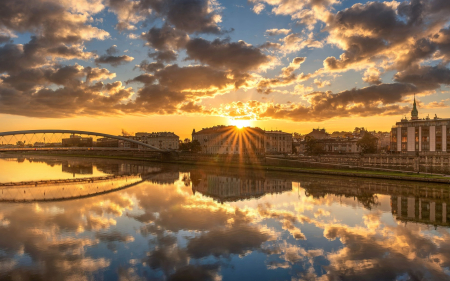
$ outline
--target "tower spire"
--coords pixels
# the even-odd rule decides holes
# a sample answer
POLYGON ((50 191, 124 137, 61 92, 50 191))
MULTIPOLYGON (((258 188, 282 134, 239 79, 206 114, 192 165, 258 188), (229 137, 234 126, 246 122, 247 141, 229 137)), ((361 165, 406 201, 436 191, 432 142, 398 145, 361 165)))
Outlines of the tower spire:
POLYGON ((414 99, 413 108, 411 112, 411 120, 418 120, 418 112, 416 104, 415 93, 414 94, 414 99))

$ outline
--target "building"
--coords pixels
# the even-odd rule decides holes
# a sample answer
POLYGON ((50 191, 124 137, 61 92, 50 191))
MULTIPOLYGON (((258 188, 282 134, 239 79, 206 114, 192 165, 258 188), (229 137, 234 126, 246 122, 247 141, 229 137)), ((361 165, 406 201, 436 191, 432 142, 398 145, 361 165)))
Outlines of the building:
MULTIPOLYGON (((139 141, 146 144, 151 145, 157 148, 165 150, 178 150, 179 146, 179 136, 178 136, 172 132, 154 132, 150 133, 144 132, 140 132, 135 134, 135 136, 123 136, 124 138, 128 138, 134 140, 139 141)), ((126 141, 120 140, 118 142, 118 147, 125 148, 137 148, 142 149, 147 148, 140 145, 126 141)))
POLYGON ((389 151, 390 146, 391 144, 391 140, 390 133, 388 132, 374 132, 376 131, 370 132, 370 133, 377 138, 377 150, 381 152, 382 151, 389 151))
POLYGON ((329 135, 326 131, 325 129, 312 129, 314 130, 305 136, 315 137, 313 138, 317 139, 324 139, 329 137, 329 135))
POLYGON ((35 142, 33 146, 36 147, 44 147, 47 145, 45 143, 41 142, 35 142))
POLYGON ((62 146, 65 147, 92 147, 93 145, 93 139, 91 138, 84 138, 80 136, 75 135, 71 135, 69 138, 62 139, 62 146))
POLYGON ((196 133, 193 129, 192 138, 193 141, 197 140, 200 144, 202 148, 202 153, 207 154, 222 154, 245 155, 264 155, 265 153, 264 130, 257 128, 245 127, 240 129, 235 126, 228 126, 220 125, 209 128, 204 128, 196 133))
POLYGON ((323 144, 325 152, 329 154, 336 153, 342 154, 343 153, 351 154, 352 153, 358 153, 362 152, 360 147, 357 143, 359 139, 355 138, 331 138, 329 139, 322 139, 317 141, 322 144, 323 144))
MULTIPOLYGON (((160 149, 169 150, 178 150, 179 146, 179 136, 178 136, 172 132, 156 132, 148 133, 144 132, 140 132, 135 135, 136 140, 140 141, 146 144, 151 145, 160 149)), ((138 148, 142 148, 139 145, 138 148)))
POLYGON ((293 139, 291 134, 285 132, 279 131, 265 131, 265 150, 266 154, 292 154, 292 149, 293 139))
MULTIPOLYGON (((361 152, 361 148, 357 143, 360 138, 353 138, 347 137, 349 138, 334 138, 320 139, 316 141, 323 146, 323 150, 325 154, 355 154, 361 152)), ((298 154, 306 154, 306 143, 303 139, 302 141, 297 141, 293 143, 296 148, 298 154)))
POLYGON ((204 195, 212 198, 219 202, 232 202, 254 198, 259 198, 267 194, 277 194, 292 190, 292 181, 285 179, 254 178, 252 177, 240 177, 212 174, 211 173, 198 175, 198 180, 192 182, 192 187, 193 193, 199 192, 204 195))
POLYGON ((100 138, 98 139, 97 140, 97 147, 119 147, 119 140, 115 139, 107 138, 100 138))
POLYGON ((403 153, 450 152, 450 118, 439 118, 436 116, 432 119, 428 117, 421 119, 418 116, 418 111, 416 105, 415 97, 410 121, 405 117, 392 128, 391 133, 391 144, 390 149, 392 152, 403 153))

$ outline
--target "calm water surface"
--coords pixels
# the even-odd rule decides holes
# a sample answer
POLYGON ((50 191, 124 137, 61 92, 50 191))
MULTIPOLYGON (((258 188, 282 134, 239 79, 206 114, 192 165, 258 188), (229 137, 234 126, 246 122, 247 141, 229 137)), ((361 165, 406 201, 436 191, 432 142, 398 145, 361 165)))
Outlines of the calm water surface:
MULTIPOLYGON (((62 201, 47 202, 30 199, 20 203, 0 201, 0 280, 450 280, 450 196, 448 186, 334 177, 319 177, 297 174, 153 164, 126 161, 70 158, 0 156, 0 182, 16 182, 28 180, 59 179, 105 175, 141 175, 144 180, 122 190, 116 184, 108 193, 82 198, 68 189, 61 190, 62 201)), ((2 193, 8 191, 5 187, 1 187, 2 193)))

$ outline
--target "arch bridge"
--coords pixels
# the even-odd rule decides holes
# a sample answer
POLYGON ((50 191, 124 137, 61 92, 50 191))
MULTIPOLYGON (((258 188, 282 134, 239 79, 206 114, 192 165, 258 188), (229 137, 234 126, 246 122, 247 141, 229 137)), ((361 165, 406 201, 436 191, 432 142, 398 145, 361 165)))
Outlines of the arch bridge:
MULTIPOLYGON (((164 150, 137 140, 131 139, 126 137, 87 131, 71 130, 24 130, 20 131, 0 132, 0 151, 17 150, 39 150, 46 149, 44 150, 55 149, 96 149, 90 146, 82 147, 51 147, 51 140, 59 141, 59 137, 55 137, 55 135, 62 136, 66 134, 71 135, 80 135, 100 137, 111 139, 119 140, 135 144, 144 148, 152 150, 156 152, 167 152, 164 150), (26 143, 31 144, 35 141, 35 143, 42 143, 42 139, 44 146, 35 147, 37 146, 19 148, 16 144, 20 143, 25 145, 26 143), (45 137, 50 137, 50 141, 48 138, 45 137), (47 145, 45 145, 47 140, 47 145)), ((118 148, 110 148, 113 149, 120 149, 118 148)))

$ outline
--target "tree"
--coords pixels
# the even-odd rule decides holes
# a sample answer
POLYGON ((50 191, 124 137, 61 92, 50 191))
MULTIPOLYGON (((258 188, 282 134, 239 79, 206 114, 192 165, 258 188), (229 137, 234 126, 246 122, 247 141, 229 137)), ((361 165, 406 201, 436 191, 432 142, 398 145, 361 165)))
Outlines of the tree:
POLYGON ((297 153, 297 149, 294 143, 292 143, 292 153, 295 154, 297 153))
POLYGON ((325 150, 323 144, 321 144, 318 140, 311 136, 306 136, 305 139, 305 150, 307 154, 312 155, 316 155, 323 154, 325 150))
POLYGON ((201 151, 201 145, 198 140, 195 140, 191 142, 180 143, 179 148, 180 150, 185 151, 197 152, 201 151))
POLYGON ((200 142, 197 140, 193 140, 191 143, 191 151, 194 152, 200 152, 202 149, 200 142))
POLYGON ((25 142, 23 141, 17 141, 16 145, 20 147, 24 147, 25 146, 25 142))
POLYGON ((357 145, 361 147, 362 154, 363 153, 376 153, 377 151, 377 146, 378 138, 367 132, 366 132, 362 138, 361 139, 357 141, 357 145))

